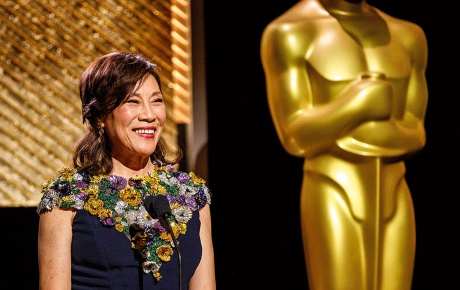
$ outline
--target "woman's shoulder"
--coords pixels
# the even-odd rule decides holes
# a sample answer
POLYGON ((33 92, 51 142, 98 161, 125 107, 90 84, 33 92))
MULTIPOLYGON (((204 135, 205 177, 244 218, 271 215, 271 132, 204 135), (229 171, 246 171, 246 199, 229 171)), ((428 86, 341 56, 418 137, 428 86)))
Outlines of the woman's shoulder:
POLYGON ((158 176, 160 184, 162 185, 169 196, 174 197, 182 196, 183 197, 195 199, 198 203, 198 209, 203 207, 207 203, 211 203, 211 193, 206 184, 206 181, 193 172, 189 172, 177 170, 171 165, 164 165, 162 166, 157 166, 155 172, 158 176))
POLYGON ((85 171, 78 171, 72 168, 64 167, 58 171, 58 176, 50 179, 42 185, 41 191, 42 195, 41 199, 37 207, 37 213, 40 214, 47 210, 51 210, 56 207, 67 208, 72 208, 79 209, 83 208, 84 202, 86 198, 85 194, 81 189, 90 182, 89 174, 85 171))

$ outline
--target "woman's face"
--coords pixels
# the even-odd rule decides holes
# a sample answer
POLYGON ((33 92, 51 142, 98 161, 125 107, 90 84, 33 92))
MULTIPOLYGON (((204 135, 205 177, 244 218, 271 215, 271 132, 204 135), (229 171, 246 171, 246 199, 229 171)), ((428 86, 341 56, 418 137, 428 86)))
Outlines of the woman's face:
POLYGON ((144 160, 153 153, 157 145, 164 125, 166 120, 166 108, 160 88, 156 80, 152 75, 148 74, 145 78, 143 84, 139 87, 137 91, 108 115, 104 122, 104 128, 112 144, 112 157, 121 161, 126 160, 134 161, 137 160, 144 160))

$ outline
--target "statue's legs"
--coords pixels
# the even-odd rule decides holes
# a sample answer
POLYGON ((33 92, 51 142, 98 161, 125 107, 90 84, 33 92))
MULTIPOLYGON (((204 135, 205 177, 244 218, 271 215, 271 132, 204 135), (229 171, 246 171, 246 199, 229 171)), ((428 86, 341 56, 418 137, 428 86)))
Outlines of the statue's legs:
POLYGON ((306 161, 301 197, 301 224, 310 290, 410 290, 415 256, 415 221, 411 196, 404 178, 405 168, 404 163, 382 163, 380 159, 367 157, 354 160, 344 160, 329 155, 312 160, 306 161))

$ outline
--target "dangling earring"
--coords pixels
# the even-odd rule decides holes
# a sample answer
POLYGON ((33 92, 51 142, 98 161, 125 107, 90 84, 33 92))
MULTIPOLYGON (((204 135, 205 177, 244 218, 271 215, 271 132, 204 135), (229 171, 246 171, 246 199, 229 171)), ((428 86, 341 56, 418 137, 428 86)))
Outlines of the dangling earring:
POLYGON ((99 144, 102 144, 104 141, 104 127, 100 126, 98 128, 98 140, 99 144))

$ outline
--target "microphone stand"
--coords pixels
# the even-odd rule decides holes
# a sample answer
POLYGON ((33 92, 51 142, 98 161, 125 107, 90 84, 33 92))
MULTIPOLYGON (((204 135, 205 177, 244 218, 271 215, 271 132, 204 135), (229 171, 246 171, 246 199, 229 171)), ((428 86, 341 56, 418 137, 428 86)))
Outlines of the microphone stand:
POLYGON ((182 290, 182 270, 181 255, 179 246, 179 242, 176 239, 173 231, 169 222, 168 218, 171 214, 171 208, 168 200, 166 196, 162 195, 155 195, 153 196, 148 196, 144 201, 144 206, 149 214, 153 217, 157 217, 162 225, 171 236, 175 247, 177 249, 179 268, 179 290, 182 290))
MULTIPOLYGON (((178 276, 179 274, 179 290, 182 290, 182 269, 181 256, 180 252, 179 243, 176 239, 173 231, 172 230, 171 226, 167 218, 168 217, 164 218, 163 218, 163 215, 159 216, 165 227, 167 231, 168 231, 172 238, 173 242, 174 245, 177 250, 178 255, 179 271, 178 276)), ((165 216, 167 216, 166 212, 164 215, 165 216)))

